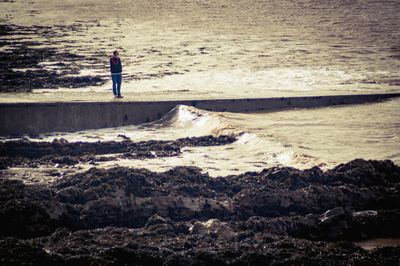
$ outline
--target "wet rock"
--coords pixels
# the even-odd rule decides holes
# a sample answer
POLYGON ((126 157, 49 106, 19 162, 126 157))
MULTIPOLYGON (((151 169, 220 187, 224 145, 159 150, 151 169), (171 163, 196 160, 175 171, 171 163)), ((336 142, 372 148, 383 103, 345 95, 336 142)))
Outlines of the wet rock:
POLYGON ((363 211, 353 212, 352 214, 353 218, 367 218, 374 217, 378 215, 378 212, 374 210, 365 210, 367 211, 363 211))
POLYGON ((198 235, 181 236, 155 235, 141 235, 123 228, 106 228, 93 230, 82 230, 74 232, 63 230, 57 230, 52 236, 23 241, 25 240, 10 239, 0 240, 0 254, 3 263, 16 265, 32 261, 36 265, 47 262, 63 265, 80 264, 86 265, 91 263, 97 265, 128 264, 134 262, 139 265, 263 265, 267 264, 278 265, 348 265, 349 261, 355 264, 376 265, 389 265, 400 258, 399 247, 386 248, 368 252, 361 249, 348 242, 338 242, 334 243, 318 242, 286 237, 272 237, 262 234, 246 238, 239 242, 235 241, 205 237, 198 235))
POLYGON ((68 187, 64 189, 61 189, 56 195, 56 200, 60 201, 61 202, 67 202, 71 204, 77 204, 85 202, 84 191, 78 187, 68 187))
POLYGON ((213 146, 224 145, 232 143, 237 139, 233 136, 221 136, 217 137, 212 136, 198 137, 179 139, 172 141, 148 141, 134 142, 127 140, 119 142, 114 141, 92 142, 69 142, 64 139, 55 139, 51 142, 34 142, 23 140, 0 142, 0 167, 5 168, 8 166, 17 166, 23 164, 33 165, 34 164, 45 164, 74 165, 80 162, 94 162, 104 160, 104 158, 97 158, 96 155, 117 154, 121 154, 120 158, 140 159, 149 158, 178 156, 181 152, 181 148, 187 146, 213 146))
POLYGON ((161 217, 157 214, 152 215, 147 221, 145 225, 145 229, 148 231, 154 232, 155 234, 174 235, 175 233, 175 228, 174 224, 170 219, 161 217))
POLYGON ((211 219, 206 222, 201 222, 197 221, 190 227, 189 231, 191 234, 204 235, 209 235, 214 236, 218 238, 229 239, 231 239, 235 237, 235 232, 224 223, 217 219, 211 219))
POLYGON ((320 217, 321 224, 328 224, 332 223, 336 220, 339 220, 346 215, 345 214, 343 207, 338 207, 329 210, 322 214, 320 217))
POLYGON ((79 163, 79 160, 76 159, 70 156, 55 156, 50 158, 49 157, 49 162, 59 165, 74 165, 79 163))
MULTIPOLYGON (((20 264, 39 254, 44 262, 49 261, 67 265, 76 263, 106 265, 118 262, 125 263, 134 260, 146 265, 150 263, 160 263, 188 265, 222 264, 241 265, 273 264, 324 265, 340 264, 345 266, 350 259, 355 264, 367 264, 372 261, 384 264, 400 259, 395 247, 386 253, 382 251, 366 252, 352 245, 349 241, 379 237, 400 237, 400 215, 398 205, 376 204, 380 202, 389 202, 398 192, 398 167, 386 162, 364 161, 366 168, 362 169, 362 161, 340 166, 337 171, 322 172, 316 168, 303 171, 290 168, 271 168, 258 173, 253 172, 235 176, 212 178, 195 167, 177 167, 163 173, 155 173, 147 170, 118 167, 107 169, 94 168, 78 174, 66 175, 51 184, 25 184, 20 181, 0 178, 0 217, 2 224, 0 231, 0 250, 2 261, 12 264, 20 264), (20 251, 25 253, 20 259, 13 254, 20 251), (11 236, 19 238, 5 241, 11 236)), ((51 145, 62 147, 71 143, 60 141, 51 145)))
MULTIPOLYGON (((95 68, 102 69, 104 58, 78 55, 67 46, 63 46, 58 49, 53 45, 56 43, 55 38, 64 37, 59 33, 69 26, 47 27, 34 25, 30 27, 26 26, 7 24, 9 25, 0 25, 0 34, 2 37, 3 44, 9 46, 9 50, 0 51, 0 67, 2 70, 0 73, 0 92, 25 92, 33 89, 54 88, 64 87, 65 88, 74 88, 101 85, 105 83, 107 78, 98 76, 76 76, 80 70, 90 64, 91 68, 95 68), (40 64, 44 62, 52 64, 51 68, 47 68, 40 64), (44 38, 49 41, 40 42, 35 40, 44 38), (52 39, 52 43, 48 42, 52 39)), ((76 27, 72 31, 83 31, 76 27)))
POLYGON ((315 231, 317 227, 319 220, 319 215, 308 215, 306 216, 294 216, 274 218, 268 218, 257 216, 252 217, 245 221, 240 224, 240 228, 254 232, 261 232, 270 234, 275 235, 287 235, 305 238, 312 239, 316 239, 315 231))
POLYGON ((59 264, 61 261, 55 256, 51 256, 41 247, 37 245, 32 245, 31 243, 20 240, 16 238, 5 238, 0 240, 0 264, 3 265, 17 266, 18 265, 52 265, 59 264))
POLYGON ((0 218, 2 222, 2 226, 0 228, 0 236, 13 236, 21 238, 30 238, 39 236, 48 235, 61 225, 55 220, 51 219, 46 210, 36 203, 23 200, 11 200, 6 202, 2 202, 0 205, 0 218))
POLYGON ((371 210, 359 212, 354 212, 352 216, 351 227, 348 234, 348 238, 358 240, 372 238, 385 237, 398 236, 400 233, 400 228, 397 226, 400 222, 400 213, 398 209, 389 211, 387 210, 371 210))
POLYGON ((399 183, 400 179, 400 171, 399 167, 395 165, 392 161, 387 160, 381 161, 376 161, 372 160, 366 161, 362 159, 356 159, 345 164, 341 164, 328 171, 327 174, 330 178, 330 181, 333 182, 352 184, 363 186, 373 186, 394 183, 399 183))
POLYGON ((126 141, 131 141, 131 139, 125 135, 123 134, 119 134, 118 137, 121 138, 126 141))
POLYGON ((323 235, 319 237, 327 240, 338 240, 343 238, 345 233, 349 227, 349 215, 345 213, 342 207, 338 207, 327 211, 320 216, 320 222, 318 225, 318 233, 323 235))

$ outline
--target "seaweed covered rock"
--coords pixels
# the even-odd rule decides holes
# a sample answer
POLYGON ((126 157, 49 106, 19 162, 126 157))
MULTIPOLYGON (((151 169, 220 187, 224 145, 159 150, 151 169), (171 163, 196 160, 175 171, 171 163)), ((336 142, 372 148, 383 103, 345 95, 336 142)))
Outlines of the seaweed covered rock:
POLYGON ((149 218, 146 223, 144 227, 146 231, 153 232, 156 234, 163 235, 175 235, 175 226, 173 222, 168 218, 164 218, 157 214, 155 214, 149 218))
POLYGON ((286 265, 299 264, 348 264, 349 259, 355 264, 388 263, 400 259, 394 248, 374 251, 369 253, 353 245, 350 241, 382 237, 399 237, 400 206, 395 199, 399 194, 399 167, 389 162, 367 161, 356 160, 326 172, 314 168, 303 171, 291 168, 270 168, 259 173, 251 172, 240 175, 213 178, 194 167, 178 167, 162 173, 157 173, 146 170, 117 167, 106 169, 93 168, 83 172, 65 176, 50 184, 25 184, 20 181, 0 178, 0 218, 2 222, 0 233, 0 250, 4 263, 12 265, 25 262, 34 256, 40 256, 40 263, 109 265, 117 262, 122 264, 134 260, 143 265, 203 265, 207 264, 254 265, 265 263, 286 265), (19 259, 12 255, 21 250, 25 254, 19 259))
MULTIPOLYGON (((147 141, 133 142, 128 139, 124 139, 124 141, 70 142, 64 139, 55 139, 51 142, 39 141, 29 141, 25 139, 0 142, 0 169, 5 169, 10 166, 45 164, 52 164, 75 165, 81 162, 91 162, 102 161, 101 157, 95 155, 119 154, 119 158, 139 159, 161 157, 168 157, 180 155, 182 147, 207 146, 215 146, 231 144, 236 141, 236 137, 223 135, 216 137, 209 135, 210 136, 183 138, 171 141, 147 141)), ((116 158, 115 156, 106 158, 111 161, 116 158)))

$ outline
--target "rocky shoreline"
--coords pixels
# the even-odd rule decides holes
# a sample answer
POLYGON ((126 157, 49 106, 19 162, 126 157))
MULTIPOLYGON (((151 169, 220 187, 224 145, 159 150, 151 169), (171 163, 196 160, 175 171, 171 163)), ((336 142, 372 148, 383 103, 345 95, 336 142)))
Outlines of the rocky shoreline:
MULTIPOLYGON (((389 237, 400 237, 400 168, 390 161, 369 161, 357 159, 324 172, 317 167, 302 171, 288 167, 275 167, 266 169, 261 172, 249 172, 239 175, 213 178, 194 167, 177 167, 161 174, 142 169, 119 167, 107 169, 93 168, 87 171, 66 175, 49 184, 26 184, 22 180, 10 179, 2 175, 0 179, 0 217, 2 224, 0 231, 0 265, 73 265, 229 265, 397 265, 400 260, 400 247, 388 247, 366 251, 355 245, 352 241, 389 237)), ((64 140, 49 142, 14 141, 1 143, 1 152, 5 168, 23 162, 49 163, 49 159, 62 155, 77 161, 87 156, 116 153, 135 154, 140 150, 145 154, 151 150, 160 156, 173 156, 186 146, 222 145, 232 143, 236 138, 226 136, 216 137, 205 137, 181 139, 172 142, 158 141, 135 143, 127 139, 121 142, 70 143, 64 140)))
POLYGON ((61 25, 57 26, 24 26, 9 24, 0 24, 0 45, 2 49, 0 52, 0 67, 2 70, 0 74, 0 92, 29 92, 33 89, 76 88, 80 88, 90 86, 96 86, 104 84, 107 80, 106 76, 92 75, 80 75, 81 70, 87 68, 94 70, 105 70, 104 60, 106 53, 102 50, 95 51, 90 55, 86 55, 80 54, 69 46, 74 43, 72 40, 63 40, 69 36, 84 31, 87 26, 78 24, 65 26, 61 25))
POLYGON ((217 137, 211 136, 182 138, 172 141, 150 141, 132 142, 129 138, 124 135, 118 135, 124 141, 73 142, 69 142, 63 138, 59 139, 55 139, 51 142, 33 142, 25 139, 10 141, 0 142, 0 169, 5 169, 9 167, 37 167, 47 165, 73 166, 83 162, 88 162, 93 165, 100 161, 112 161, 120 158, 139 159, 176 156, 180 154, 183 147, 217 146, 230 144, 237 140, 235 136, 221 136, 217 137))
MULTIPOLYGON (((91 36, 89 31, 95 28, 101 28, 105 31, 111 30, 105 25, 101 25, 98 20, 92 21, 81 21, 70 24, 49 25, 32 25, 28 26, 13 24, 6 21, 0 22, 0 69, 0 93, 8 93, 31 92, 36 89, 74 89, 101 86, 110 80, 108 62, 110 53, 117 48, 123 52, 124 48, 119 45, 115 46, 115 42, 105 37, 91 36), (79 36, 86 36, 86 41, 75 39, 79 36), (93 47, 93 42, 97 42, 96 48, 93 47)), ((181 75, 185 72, 172 70, 168 62, 165 69, 158 69, 164 65, 155 66, 150 72, 124 73, 124 81, 155 79, 173 75, 181 75)), ((161 52, 152 48, 146 48, 134 59, 127 58, 123 63, 127 65, 134 64, 142 61, 144 57, 161 52)))

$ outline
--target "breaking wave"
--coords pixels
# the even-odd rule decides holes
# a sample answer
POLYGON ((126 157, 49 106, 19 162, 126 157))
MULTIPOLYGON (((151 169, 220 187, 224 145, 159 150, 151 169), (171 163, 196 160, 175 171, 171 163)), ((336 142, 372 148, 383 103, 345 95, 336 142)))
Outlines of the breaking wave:
POLYGON ((273 166, 277 165, 282 166, 291 166, 303 169, 315 166, 324 167, 328 165, 328 163, 320 159, 296 151, 289 145, 282 143, 272 136, 265 134, 260 135, 226 118, 223 113, 213 112, 202 110, 191 106, 179 105, 172 110, 159 120, 148 124, 145 126, 158 129, 169 129, 176 131, 184 132, 186 136, 193 136, 212 135, 216 136, 223 135, 233 135, 237 137, 237 141, 233 144, 231 151, 227 154, 233 163, 238 160, 243 160, 243 155, 247 158, 249 162, 265 167, 273 166))
POLYGON ((173 109, 160 119, 153 122, 136 126, 128 126, 84 131, 72 133, 53 133, 47 136, 43 136, 33 141, 51 141, 55 138, 64 138, 70 142, 81 141, 89 142, 104 141, 121 141, 121 135, 134 141, 163 140, 172 140, 180 138, 211 135, 215 136, 226 135, 236 136, 237 141, 229 145, 204 147, 195 147, 184 150, 182 155, 177 158, 165 158, 146 160, 125 161, 125 166, 142 167, 161 171, 179 165, 188 165, 200 167, 211 175, 216 176, 221 175, 236 174, 248 171, 260 171, 271 166, 290 166, 302 169, 317 166, 324 168, 332 165, 320 159, 302 153, 290 144, 290 140, 286 141, 278 136, 271 135, 271 128, 267 127, 257 128, 259 122, 250 118, 242 117, 236 114, 212 112, 199 109, 190 106, 180 105, 173 109))
POLYGON ((157 128, 171 128, 177 130, 184 130, 188 136, 201 135, 212 135, 216 136, 223 135, 239 135, 242 131, 230 124, 228 122, 220 113, 206 111, 190 106, 182 105, 178 105, 160 119, 154 122, 146 124, 147 126, 157 128))

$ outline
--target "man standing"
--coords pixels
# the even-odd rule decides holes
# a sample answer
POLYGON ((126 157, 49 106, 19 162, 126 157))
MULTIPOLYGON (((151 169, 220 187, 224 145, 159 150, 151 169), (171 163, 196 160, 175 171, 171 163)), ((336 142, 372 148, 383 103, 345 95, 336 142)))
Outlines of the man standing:
POLYGON ((122 75, 122 66, 118 51, 116 49, 113 53, 112 57, 110 59, 110 68, 112 79, 114 96, 117 98, 123 98, 120 91, 121 91, 122 75))

